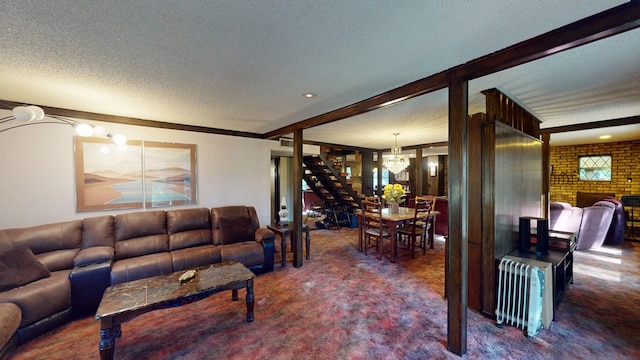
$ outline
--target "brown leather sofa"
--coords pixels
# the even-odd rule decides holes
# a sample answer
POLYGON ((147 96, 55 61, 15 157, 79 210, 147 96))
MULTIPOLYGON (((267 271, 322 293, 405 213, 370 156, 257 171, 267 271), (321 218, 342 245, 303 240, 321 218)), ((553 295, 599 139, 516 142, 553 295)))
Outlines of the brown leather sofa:
POLYGON ((266 228, 261 228, 254 208, 245 206, 229 206, 209 209, 203 208, 134 212, 113 216, 109 215, 72 221, 22 228, 0 230, 0 320, 0 358, 4 357, 12 348, 77 317, 95 312, 106 287, 119 283, 173 272, 234 259, 241 262, 256 274, 272 271, 274 263, 274 234, 266 228))

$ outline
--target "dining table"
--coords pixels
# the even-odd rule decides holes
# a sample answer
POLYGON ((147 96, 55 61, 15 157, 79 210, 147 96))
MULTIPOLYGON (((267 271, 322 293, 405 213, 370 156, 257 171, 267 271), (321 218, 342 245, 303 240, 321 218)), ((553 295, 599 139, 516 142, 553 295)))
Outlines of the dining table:
MULTIPOLYGON (((415 209, 412 207, 399 207, 398 212, 396 213, 391 213, 389 208, 382 208, 382 222, 389 227, 390 238, 393 244, 396 234, 395 236, 396 229, 400 226, 414 219, 415 209)), ((438 211, 433 210, 429 213, 429 217, 427 220, 430 225, 427 234, 431 250, 434 248, 433 242, 434 238, 435 222, 436 216, 441 213, 438 211)), ((358 217, 359 245, 359 251, 363 251, 364 241, 363 237, 364 233, 363 222, 363 214, 361 210, 357 210, 353 213, 358 217)), ((391 262, 395 262, 396 259, 395 246, 391 245, 391 262)), ((382 259, 382 246, 378 246, 378 258, 382 259)))

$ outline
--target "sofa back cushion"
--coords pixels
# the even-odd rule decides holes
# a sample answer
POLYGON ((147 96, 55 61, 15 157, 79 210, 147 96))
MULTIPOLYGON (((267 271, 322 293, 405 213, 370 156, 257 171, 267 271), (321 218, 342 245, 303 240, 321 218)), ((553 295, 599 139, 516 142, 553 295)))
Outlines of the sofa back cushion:
POLYGON ((576 249, 581 250, 592 249, 601 247, 607 235, 614 213, 614 209, 606 206, 591 206, 583 209, 584 211, 581 225, 578 237, 576 249))
POLYGON ((259 227, 259 222, 254 207, 240 206, 229 206, 225 207, 211 208, 211 214, 212 236, 214 245, 226 244, 230 244, 247 241, 255 241, 255 232, 259 227))
POLYGON ((169 251, 169 243, 166 228, 166 211, 148 211, 146 212, 138 212, 116 215, 114 219, 115 255, 116 260, 161 252, 165 252, 169 251))
POLYGON ((82 228, 82 220, 74 220, 74 221, 54 223, 22 228, 6 229, 0 231, 0 252, 5 252, 20 246, 25 246, 29 247, 39 262, 46 266, 49 271, 55 271, 72 269, 75 256, 79 253, 81 244, 82 228))
POLYGON ((549 229, 552 230, 563 231, 577 233, 579 232, 582 221, 583 209, 579 207, 574 207, 567 203, 563 202, 550 202, 549 229))
POLYGON ((210 214, 208 208, 197 208, 193 209, 180 209, 167 211, 167 230, 169 237, 169 247, 171 251, 191 247, 203 245, 212 244, 210 214))
POLYGON ((82 240, 81 248, 84 249, 99 246, 105 246, 114 247, 115 242, 114 233, 114 217, 110 215, 83 219, 82 240))

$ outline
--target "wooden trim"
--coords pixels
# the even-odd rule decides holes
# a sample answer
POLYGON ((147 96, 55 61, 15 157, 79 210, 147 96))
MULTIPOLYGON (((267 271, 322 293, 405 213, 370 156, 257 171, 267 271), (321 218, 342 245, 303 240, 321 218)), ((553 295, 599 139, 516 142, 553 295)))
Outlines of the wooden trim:
POLYGON ((640 115, 639 115, 609 120, 598 121, 585 123, 581 124, 552 127, 543 129, 539 129, 541 134, 549 134, 575 131, 595 129, 600 128, 620 126, 629 125, 634 125, 640 123, 640 115))
MULTIPOLYGON (((59 108, 44 106, 32 103, 42 108, 47 116, 52 115, 77 119, 82 119, 123 124, 147 127, 159 128, 172 130, 187 131, 214 134, 232 136, 246 137, 260 139, 265 137, 262 134, 224 129, 213 128, 201 126, 189 125, 128 117, 124 116, 112 115, 89 112, 59 108)), ((24 105, 23 103, 14 102, 10 101, 0 100, 0 108, 6 109, 10 110, 17 106, 24 105)))

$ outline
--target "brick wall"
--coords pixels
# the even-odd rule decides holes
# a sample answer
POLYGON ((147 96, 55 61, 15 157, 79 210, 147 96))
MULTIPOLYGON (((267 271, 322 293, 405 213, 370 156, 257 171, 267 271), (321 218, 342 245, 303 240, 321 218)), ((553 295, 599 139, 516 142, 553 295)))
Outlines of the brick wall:
POLYGON ((351 167, 351 171, 352 189, 358 193, 358 194, 362 193, 362 161, 348 161, 347 166, 351 167))
POLYGON ((550 201, 556 201, 567 202, 576 205, 576 192, 616 193, 617 199, 626 194, 640 194, 640 140, 626 142, 591 144, 571 146, 550 147, 550 164, 552 168, 550 192, 550 201), (578 181, 578 157, 590 155, 612 155, 612 181, 578 181), (629 177, 632 181, 628 182, 629 177))

